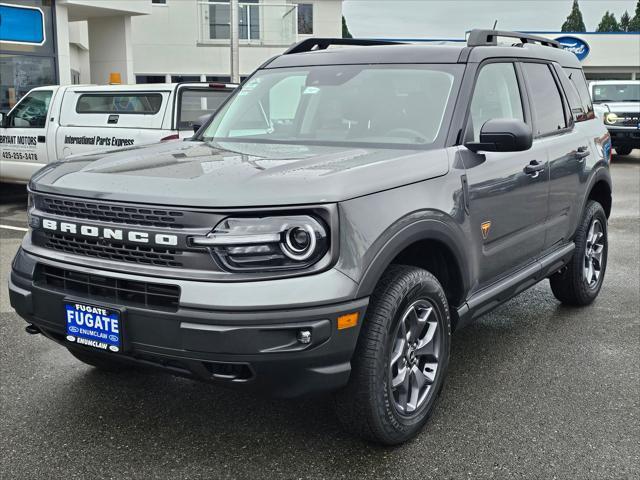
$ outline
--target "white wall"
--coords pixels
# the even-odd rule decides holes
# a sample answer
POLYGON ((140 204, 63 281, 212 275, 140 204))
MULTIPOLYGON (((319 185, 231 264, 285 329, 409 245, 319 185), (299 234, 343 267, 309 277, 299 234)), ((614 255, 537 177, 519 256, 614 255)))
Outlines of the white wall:
MULTIPOLYGON (((229 75, 229 47, 226 41, 215 44, 198 44, 198 0, 167 0, 167 6, 153 5, 151 15, 136 16, 132 18, 133 53, 135 74, 160 74, 229 75)), ((314 3, 314 36, 331 37, 341 37, 342 0, 305 0, 304 3, 314 3)), ((247 75, 263 62, 286 49, 286 45, 271 46, 247 45, 241 42, 240 53, 240 75, 247 75)), ((263 3, 282 4, 288 0, 263 0, 263 3)))
POLYGON ((122 83, 135 83, 135 77, 133 69, 133 60, 131 34, 131 16, 115 16, 113 17, 98 17, 88 19, 88 25, 90 54, 90 71, 91 83, 102 84, 108 84, 110 73, 115 72, 120 73, 122 83))

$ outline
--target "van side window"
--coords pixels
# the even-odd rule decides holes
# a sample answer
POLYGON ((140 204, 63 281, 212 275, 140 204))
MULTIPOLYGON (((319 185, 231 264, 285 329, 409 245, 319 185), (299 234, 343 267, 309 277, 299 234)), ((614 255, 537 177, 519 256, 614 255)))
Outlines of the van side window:
POLYGON ((29 128, 44 128, 46 122, 50 100, 53 92, 50 90, 37 90, 30 93, 17 105, 10 114, 6 124, 10 127, 29 128))
POLYGON ((514 65, 510 63, 490 63, 482 68, 477 78, 470 109, 470 115, 467 130, 467 138, 471 138, 472 134, 475 142, 479 142, 480 132, 483 124, 490 119, 505 118, 524 120, 521 97, 514 65))
POLYGON ((591 119, 595 117, 594 111, 588 87, 583 71, 577 68, 567 68, 563 68, 563 69, 575 87, 582 103, 582 107, 585 112, 587 119, 591 119))
POLYGON ((552 133, 567 127, 565 118, 562 98, 557 85, 548 65, 541 63, 523 63, 522 66, 529 90, 532 103, 535 120, 535 129, 534 134, 538 136, 552 133))
POLYGON ((97 114, 101 113, 106 114, 155 114, 159 111, 162 104, 162 95, 158 93, 128 94, 92 94, 80 94, 76 107, 76 112, 80 114, 97 114))

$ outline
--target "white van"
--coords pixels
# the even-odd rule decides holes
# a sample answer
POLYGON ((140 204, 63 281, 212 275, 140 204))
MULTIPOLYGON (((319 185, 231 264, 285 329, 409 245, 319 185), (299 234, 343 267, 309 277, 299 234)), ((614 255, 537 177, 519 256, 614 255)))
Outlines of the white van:
POLYGON ((231 93, 236 86, 231 84, 180 83, 172 84, 116 85, 101 86, 89 85, 51 86, 34 88, 18 102, 9 113, 0 118, 0 182, 27 183, 32 174, 46 164, 63 159, 72 155, 102 151, 189 137, 193 134, 193 124, 203 115, 214 112, 231 93))

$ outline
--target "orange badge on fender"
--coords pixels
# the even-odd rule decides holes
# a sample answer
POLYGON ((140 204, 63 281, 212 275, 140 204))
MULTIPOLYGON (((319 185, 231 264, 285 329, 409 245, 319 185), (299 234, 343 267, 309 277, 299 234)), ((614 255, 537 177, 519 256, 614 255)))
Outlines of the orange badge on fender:
POLYGON ((481 230, 483 239, 486 240, 488 236, 491 225, 491 221, 486 221, 481 224, 481 230))

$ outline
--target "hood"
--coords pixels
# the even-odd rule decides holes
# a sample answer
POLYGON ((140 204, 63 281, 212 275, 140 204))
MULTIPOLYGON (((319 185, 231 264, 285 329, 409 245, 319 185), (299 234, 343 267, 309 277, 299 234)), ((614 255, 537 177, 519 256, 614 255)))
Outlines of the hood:
POLYGON ((427 150, 412 150, 397 148, 373 148, 270 144, 237 142, 213 143, 186 141, 136 147, 121 151, 90 155, 52 164, 44 168, 33 177, 30 187, 35 191, 97 199, 181 206, 234 207, 274 206, 325 203, 332 203, 443 175, 448 171, 448 157, 445 149, 427 150))
POLYGON ((602 103, 594 104, 594 108, 601 111, 605 112, 623 113, 640 112, 640 102, 604 102, 602 103))

